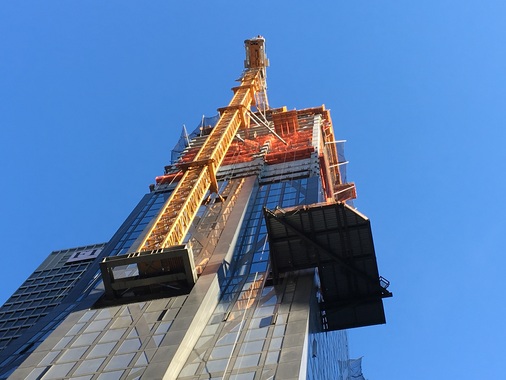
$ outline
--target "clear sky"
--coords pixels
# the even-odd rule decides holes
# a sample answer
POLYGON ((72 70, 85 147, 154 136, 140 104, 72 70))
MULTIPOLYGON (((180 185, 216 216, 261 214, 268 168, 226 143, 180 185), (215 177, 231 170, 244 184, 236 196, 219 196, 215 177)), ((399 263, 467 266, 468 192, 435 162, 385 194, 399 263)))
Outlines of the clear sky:
POLYGON ((384 300, 388 324, 348 331, 352 357, 363 356, 364 375, 369 379, 496 379, 504 376, 506 344, 504 278, 505 193, 506 91, 506 4, 505 0, 327 1, 299 4, 289 1, 180 1, 7 1, 0 2, 0 155, 1 171, 0 236, 2 243, 0 303, 4 302, 51 251, 108 240, 170 159, 170 153, 183 124, 193 129, 203 114, 210 116, 227 104, 244 61, 243 40, 261 34, 267 39, 269 97, 271 105, 299 109, 324 104, 331 109, 337 138, 347 140, 348 178, 356 183, 359 196, 354 205, 371 219, 380 273, 391 281, 392 299, 384 300))

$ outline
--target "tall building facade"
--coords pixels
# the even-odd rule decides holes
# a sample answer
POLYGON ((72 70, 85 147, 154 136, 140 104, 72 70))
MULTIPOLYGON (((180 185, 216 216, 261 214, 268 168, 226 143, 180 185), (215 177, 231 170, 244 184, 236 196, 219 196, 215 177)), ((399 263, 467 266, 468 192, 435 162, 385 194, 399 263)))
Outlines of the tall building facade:
POLYGON ((74 288, 95 258, 99 255, 105 244, 80 247, 52 252, 34 272, 6 302, 0 309, 0 352, 18 338, 28 333, 29 329, 42 319, 49 315, 74 288))
POLYGON ((265 69, 268 64, 263 37, 246 40, 245 71, 229 105, 221 109, 218 117, 206 119, 191 133, 184 131, 173 152, 173 160, 108 243, 95 251, 62 258, 59 262, 65 269, 86 262, 82 272, 62 277, 73 285, 42 318, 33 321, 27 330, 11 339, 0 352, 0 379, 242 379, 345 379, 351 376, 345 329, 385 322, 382 299, 391 295, 387 289, 388 283, 378 273, 369 220, 351 206, 355 193, 354 184, 346 181, 342 142, 335 139, 329 111, 323 106, 299 110, 269 107, 265 90, 265 69))

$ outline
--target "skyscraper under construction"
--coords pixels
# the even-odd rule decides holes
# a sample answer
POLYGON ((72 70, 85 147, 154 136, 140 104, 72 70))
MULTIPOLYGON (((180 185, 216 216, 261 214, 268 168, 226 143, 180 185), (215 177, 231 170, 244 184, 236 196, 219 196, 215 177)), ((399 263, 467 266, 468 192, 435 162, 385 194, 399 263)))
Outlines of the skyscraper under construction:
POLYGON ((346 182, 343 141, 336 140, 329 111, 324 106, 288 111, 286 107, 270 108, 266 90, 266 67, 265 41, 261 36, 245 41, 245 69, 230 101, 215 118, 204 118, 193 132, 184 131, 172 154, 173 159, 108 243, 54 252, 0 310, 0 379, 244 379, 347 379, 350 372, 344 329, 385 323, 382 298, 391 296, 386 279, 379 276, 369 220, 350 204, 356 195, 354 184, 346 182))

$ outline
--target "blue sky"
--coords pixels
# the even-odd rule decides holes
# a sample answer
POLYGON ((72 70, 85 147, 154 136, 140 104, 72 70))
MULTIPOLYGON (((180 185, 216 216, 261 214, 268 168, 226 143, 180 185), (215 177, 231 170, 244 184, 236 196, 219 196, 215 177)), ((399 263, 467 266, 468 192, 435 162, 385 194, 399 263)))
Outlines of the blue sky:
POLYGON ((337 138, 347 140, 348 176, 359 188, 355 206, 371 219, 381 274, 390 280, 394 298, 385 300, 387 325, 349 330, 351 356, 363 356, 363 369, 367 379, 460 379, 497 378, 505 371, 503 357, 506 347, 504 279, 504 193, 506 69, 506 1, 431 0, 420 2, 396 1, 322 1, 304 5, 291 2, 210 2, 124 1, 5 1, 0 4, 0 161, 3 169, 0 190, 0 237, 3 243, 0 302, 4 302, 52 250, 107 241, 169 161, 171 149, 184 124, 193 129, 203 114, 211 116, 229 101, 232 87, 242 71, 243 40, 261 34, 266 37, 271 67, 267 70, 270 105, 299 109, 324 104, 331 109, 337 138))

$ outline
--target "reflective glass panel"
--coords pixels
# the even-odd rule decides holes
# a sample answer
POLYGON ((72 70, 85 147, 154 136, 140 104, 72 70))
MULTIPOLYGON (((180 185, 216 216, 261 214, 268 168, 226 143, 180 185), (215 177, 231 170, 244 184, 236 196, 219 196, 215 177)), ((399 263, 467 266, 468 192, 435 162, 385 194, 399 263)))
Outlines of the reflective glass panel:
POLYGON ((125 353, 134 352, 140 349, 141 345, 141 343, 140 339, 136 338, 137 339, 130 339, 123 342, 117 352, 118 353, 125 353))
POLYGON ((63 354, 57 361, 57 363, 72 362, 74 362, 81 358, 84 353, 88 348, 89 347, 81 347, 77 348, 74 348, 66 350, 63 354))
POLYGON ((87 358, 91 358, 104 357, 110 354, 112 350, 116 344, 116 342, 111 342, 109 343, 97 344, 87 356, 87 358))
POLYGON ((78 337, 74 343, 72 343, 71 347, 86 346, 90 346, 100 333, 99 332, 96 332, 92 333, 84 334, 78 337))
POLYGON ((83 361, 79 367, 75 370, 74 375, 81 375, 88 374, 96 372, 105 359, 104 358, 100 358, 98 359, 92 359, 83 361))
POLYGON ((105 370, 111 370, 122 369, 127 368, 135 355, 134 353, 130 353, 132 354, 116 355, 111 358, 111 359, 105 368, 105 370))
POLYGON ((238 357, 235 363, 234 368, 238 369, 241 368, 253 367, 257 366, 260 358, 260 354, 253 354, 255 355, 250 355, 246 356, 238 357))
POLYGON ((43 380, 50 379, 60 379, 65 377, 69 372, 74 365, 74 363, 65 363, 67 364, 63 364, 53 365, 49 370, 42 378, 43 380))

